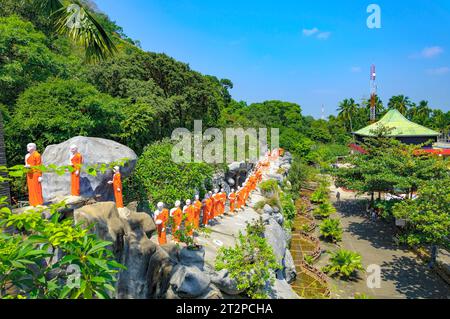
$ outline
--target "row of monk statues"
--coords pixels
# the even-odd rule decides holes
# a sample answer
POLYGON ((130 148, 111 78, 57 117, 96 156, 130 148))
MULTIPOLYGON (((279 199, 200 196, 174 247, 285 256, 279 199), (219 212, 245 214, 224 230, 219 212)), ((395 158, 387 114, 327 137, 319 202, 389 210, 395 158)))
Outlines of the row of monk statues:
MULTIPOLYGON (((25 157, 25 167, 29 169, 27 173, 27 184, 29 196, 29 205, 35 207, 44 205, 44 202, 42 188, 42 181, 43 179, 42 172, 38 167, 42 165, 42 159, 35 143, 31 143, 26 146, 28 152, 25 157)), ((81 170, 83 163, 83 157, 78 150, 77 145, 70 145, 70 157, 68 165, 73 167, 71 175, 71 191, 70 195, 75 196, 80 196, 80 180, 81 170)), ((113 178, 107 183, 113 186, 115 201, 118 208, 123 208, 122 183, 120 171, 120 166, 115 166, 113 170, 113 178)))
POLYGON ((160 245, 165 245, 168 241, 168 231, 170 226, 172 238, 174 242, 179 242, 179 231, 183 226, 187 236, 193 237, 194 231, 198 230, 201 226, 206 227, 225 214, 227 201, 229 209, 228 214, 236 214, 243 210, 247 205, 250 194, 256 189, 258 184, 262 181, 263 173, 269 169, 271 161, 276 159, 284 153, 284 149, 278 149, 265 156, 263 160, 259 161, 255 168, 243 184, 238 190, 232 189, 228 195, 223 189, 216 189, 207 193, 202 201, 199 195, 195 195, 194 201, 187 199, 183 208, 181 208, 181 201, 175 201, 175 207, 170 210, 161 202, 157 204, 157 209, 154 213, 155 224, 157 225, 158 239, 160 245), (168 222, 170 217, 173 223, 168 222))

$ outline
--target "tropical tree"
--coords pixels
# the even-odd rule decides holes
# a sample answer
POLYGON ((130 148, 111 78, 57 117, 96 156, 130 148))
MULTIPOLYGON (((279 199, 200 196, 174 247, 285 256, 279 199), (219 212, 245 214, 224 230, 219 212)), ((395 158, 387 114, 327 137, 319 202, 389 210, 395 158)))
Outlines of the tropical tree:
POLYGON ((346 99, 339 104, 338 113, 339 111, 339 117, 340 117, 345 121, 349 122, 350 131, 353 132, 353 124, 352 119, 357 111, 358 105, 353 98, 349 98, 351 99, 346 99))
POLYGON ((406 233, 400 238, 403 242, 411 246, 419 246, 430 245, 432 248, 432 264, 436 261, 437 253, 437 247, 450 248, 450 176, 444 179, 427 181, 420 186, 417 199, 403 201, 394 207, 394 216, 397 218, 407 220, 406 233))
POLYGON ((404 115, 406 115, 410 106, 411 106, 411 102, 409 98, 403 95, 399 95, 397 96, 393 96, 390 100, 388 104, 388 108, 391 109, 395 109, 397 110, 404 115))
POLYGON ((103 27, 97 20, 85 1, 75 0, 66 1, 58 0, 35 0, 37 8, 54 20, 55 25, 55 29, 58 33, 67 35, 75 42, 82 45, 85 50, 85 57, 88 62, 103 60, 117 52, 116 46, 111 38, 103 27))

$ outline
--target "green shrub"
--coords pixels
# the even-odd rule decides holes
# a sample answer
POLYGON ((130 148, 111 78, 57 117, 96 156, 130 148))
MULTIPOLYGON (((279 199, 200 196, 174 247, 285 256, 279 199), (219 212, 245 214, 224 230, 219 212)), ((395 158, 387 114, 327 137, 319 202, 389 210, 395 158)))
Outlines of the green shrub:
POLYGON ((320 228, 320 232, 323 237, 330 240, 334 242, 340 242, 342 239, 343 231, 341 225, 340 220, 336 219, 326 219, 321 223, 320 228))
POLYGON ((313 213, 315 217, 320 218, 328 218, 333 214, 337 211, 336 210, 334 206, 329 202, 324 202, 326 203, 321 204, 316 208, 314 209, 313 213))
POLYGON ((266 198, 256 203, 256 204, 254 207, 255 210, 262 210, 266 204, 272 207, 276 207, 280 208, 280 203, 279 199, 275 196, 268 198, 266 198))
POLYGON ((311 195, 310 199, 312 203, 324 203, 329 200, 329 192, 328 188, 321 186, 311 195))
POLYGON ((183 200, 192 198, 198 191, 202 198, 206 192, 211 189, 211 182, 214 169, 205 163, 194 163, 184 164, 175 163, 172 159, 172 145, 170 141, 164 140, 165 141, 155 143, 146 147, 143 153, 138 160, 134 174, 124 182, 124 191, 128 201, 150 202, 150 209, 153 210, 158 202, 163 202, 170 206, 174 204, 176 200, 183 200))
POLYGON ((296 208, 291 195, 287 193, 281 192, 280 197, 280 201, 281 205, 282 213, 286 221, 293 221, 295 218, 297 213, 296 212, 296 208))
POLYGON ((32 210, 19 215, 14 214, 5 206, 2 198, 0 216, 0 298, 60 299, 75 299, 110 298, 115 292, 114 284, 119 269, 125 268, 115 261, 112 251, 108 249, 113 243, 100 240, 81 225, 74 225, 72 220, 68 219, 60 222, 60 216, 57 212, 63 205, 50 206, 51 220, 43 219, 41 210, 32 210), (78 285, 70 285, 72 269, 79 270, 79 280, 78 285), (54 264, 48 262, 53 256, 54 249, 59 249, 63 257, 54 264), (5 227, 9 229, 15 229, 16 233, 5 232, 5 227), (15 291, 12 296, 8 290, 12 286, 15 291))
POLYGON ((266 180, 268 181, 261 182, 259 185, 260 190, 265 193, 274 193, 278 191, 279 189, 278 181, 276 180, 266 180))
POLYGON ((268 295, 266 288, 268 284, 273 285, 274 279, 273 272, 281 268, 277 261, 272 249, 263 236, 264 228, 264 224, 262 219, 255 223, 248 225, 246 231, 245 235, 240 232, 237 244, 233 247, 220 249, 216 258, 215 270, 219 271, 224 269, 228 270, 232 279, 236 280, 238 289, 244 291, 247 296, 253 299, 265 299, 268 295))
POLYGON ((330 259, 330 265, 323 268, 323 271, 331 275, 336 275, 344 278, 348 278, 355 274, 359 270, 364 271, 362 264, 362 259, 361 255, 355 252, 345 250, 341 249, 332 255, 330 259))

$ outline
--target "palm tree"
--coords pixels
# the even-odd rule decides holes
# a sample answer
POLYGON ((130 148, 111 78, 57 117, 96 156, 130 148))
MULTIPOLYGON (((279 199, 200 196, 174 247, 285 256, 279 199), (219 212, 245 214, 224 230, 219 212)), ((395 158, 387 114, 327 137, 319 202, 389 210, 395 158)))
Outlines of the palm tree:
MULTIPOLYGON (((58 33, 68 35, 70 39, 84 47, 85 51, 85 58, 86 62, 100 61, 115 54, 117 49, 113 41, 105 30, 95 18, 91 11, 83 1, 73 0, 68 3, 62 0, 35 0, 36 9, 42 11, 55 21, 55 29, 58 33)), ((0 115, 0 165, 6 165, 6 155, 4 147, 4 136, 3 121, 0 115)), ((9 195, 8 183, 0 184, 0 195, 9 195)))
POLYGON ((339 107, 337 111, 339 112, 339 117, 343 119, 344 121, 348 121, 350 125, 350 131, 353 132, 353 120, 352 122, 353 117, 357 111, 357 110, 359 106, 352 97, 351 99, 346 99, 339 104, 339 107))
POLYGON ((55 31, 61 34, 65 34, 75 42, 83 46, 85 50, 85 57, 87 62, 100 61, 115 54, 117 49, 113 41, 105 30, 97 20, 91 10, 87 5, 85 1, 77 0, 72 0, 68 2, 61 0, 35 0, 38 9, 42 11, 55 21, 55 31))
POLYGON ((404 115, 406 115, 408 111, 408 109, 411 105, 411 102, 409 98, 403 95, 399 95, 397 96, 393 96, 390 100, 388 104, 388 108, 391 109, 395 109, 397 110, 404 115))

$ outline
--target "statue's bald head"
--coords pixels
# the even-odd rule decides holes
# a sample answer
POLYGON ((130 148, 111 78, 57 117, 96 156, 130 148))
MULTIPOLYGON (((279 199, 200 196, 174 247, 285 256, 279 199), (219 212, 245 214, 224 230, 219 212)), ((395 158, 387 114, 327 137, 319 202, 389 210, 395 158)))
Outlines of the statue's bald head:
POLYGON ((74 144, 73 143, 70 147, 70 152, 74 153, 78 152, 78 146, 74 144))
POLYGON ((30 154, 31 153, 37 150, 37 147, 35 143, 29 143, 27 146, 27 150, 30 154))

